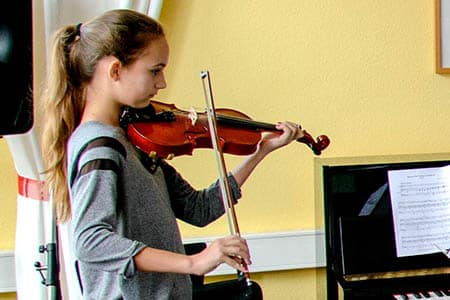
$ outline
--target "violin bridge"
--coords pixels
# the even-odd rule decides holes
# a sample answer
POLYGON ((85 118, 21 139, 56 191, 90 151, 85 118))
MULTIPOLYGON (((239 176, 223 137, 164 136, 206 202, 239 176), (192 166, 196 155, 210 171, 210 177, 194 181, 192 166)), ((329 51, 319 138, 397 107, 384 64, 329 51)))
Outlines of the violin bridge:
POLYGON ((196 126, 195 125, 198 119, 198 117, 197 113, 193 107, 192 106, 189 110, 188 116, 191 121, 192 126, 196 126))

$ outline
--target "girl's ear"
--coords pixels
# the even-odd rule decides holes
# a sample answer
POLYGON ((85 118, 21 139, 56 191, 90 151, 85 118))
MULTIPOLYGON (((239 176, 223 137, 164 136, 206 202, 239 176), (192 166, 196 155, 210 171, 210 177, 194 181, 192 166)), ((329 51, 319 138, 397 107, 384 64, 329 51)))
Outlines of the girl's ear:
POLYGON ((114 81, 116 81, 120 79, 120 75, 121 65, 120 61, 116 59, 115 59, 109 64, 108 73, 110 78, 114 81))

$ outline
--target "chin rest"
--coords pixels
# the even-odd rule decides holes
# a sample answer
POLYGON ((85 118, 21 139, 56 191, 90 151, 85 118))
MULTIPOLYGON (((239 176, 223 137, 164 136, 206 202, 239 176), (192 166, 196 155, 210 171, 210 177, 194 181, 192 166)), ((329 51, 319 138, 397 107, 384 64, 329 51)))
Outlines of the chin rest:
MULTIPOLYGON (((240 279, 229 280, 205 284, 204 281, 204 276, 190 275, 193 289, 193 300, 204 300, 208 299, 223 300, 263 300, 263 295, 262 290, 259 284, 251 280, 249 286, 244 279, 240 279)), ((186 254, 189 255, 195 254, 200 252, 206 248, 206 243, 193 243, 184 245, 186 254)))

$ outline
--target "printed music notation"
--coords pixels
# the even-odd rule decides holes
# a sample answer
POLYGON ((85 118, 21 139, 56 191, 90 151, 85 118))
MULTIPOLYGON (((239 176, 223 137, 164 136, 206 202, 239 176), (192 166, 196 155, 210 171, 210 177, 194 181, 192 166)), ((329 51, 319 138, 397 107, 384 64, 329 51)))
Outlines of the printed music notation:
POLYGON ((393 216, 396 247, 398 257, 418 255, 435 253, 447 251, 450 247, 450 166, 436 168, 427 168, 389 171, 388 175, 393 216))

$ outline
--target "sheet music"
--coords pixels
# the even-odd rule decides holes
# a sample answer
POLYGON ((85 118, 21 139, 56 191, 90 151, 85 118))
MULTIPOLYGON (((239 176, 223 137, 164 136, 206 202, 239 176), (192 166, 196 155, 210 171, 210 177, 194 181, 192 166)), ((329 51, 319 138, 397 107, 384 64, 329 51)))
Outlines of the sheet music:
POLYGON ((418 255, 442 252, 442 249, 450 249, 450 165, 445 167, 401 170, 388 171, 389 185, 393 216, 396 247, 398 257, 418 255))

